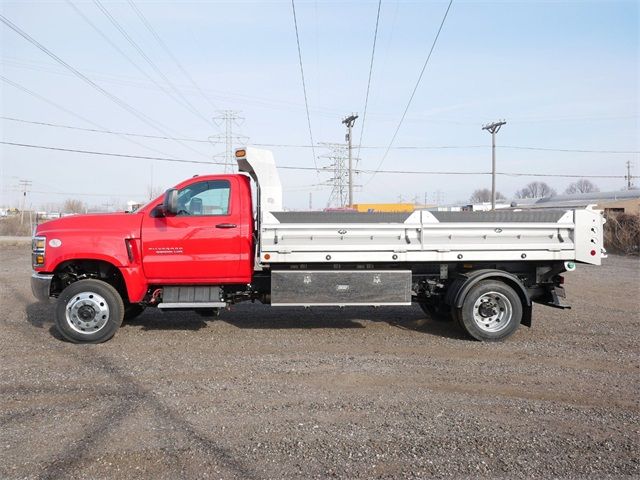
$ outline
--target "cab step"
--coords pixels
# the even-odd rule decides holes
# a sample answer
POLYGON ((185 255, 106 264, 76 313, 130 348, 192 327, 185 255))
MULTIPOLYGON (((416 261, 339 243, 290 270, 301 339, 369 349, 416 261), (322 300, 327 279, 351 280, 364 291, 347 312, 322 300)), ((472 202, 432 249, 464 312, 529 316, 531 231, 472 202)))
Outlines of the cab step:
POLYGON ((157 305, 159 309, 210 308, 224 308, 228 305, 221 298, 222 292, 219 286, 169 286, 163 288, 162 298, 162 302, 157 305))

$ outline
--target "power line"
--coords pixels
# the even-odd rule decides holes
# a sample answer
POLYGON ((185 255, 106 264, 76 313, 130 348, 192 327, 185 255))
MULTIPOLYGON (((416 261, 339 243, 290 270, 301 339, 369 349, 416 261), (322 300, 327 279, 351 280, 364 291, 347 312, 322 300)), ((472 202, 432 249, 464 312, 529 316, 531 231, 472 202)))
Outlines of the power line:
POLYGON ((547 148, 543 147, 516 146, 510 145, 506 145, 499 148, 515 149, 524 150, 547 151, 559 152, 580 153, 595 153, 618 154, 636 154, 640 153, 640 151, 607 150, 600 150, 578 149, 547 148))
MULTIPOLYGON (((19 147, 49 150, 103 156, 107 156, 125 158, 131 158, 171 162, 201 164, 210 165, 230 165, 225 162, 205 161, 146 156, 85 150, 68 148, 39 145, 4 141, 0 141, 0 144, 19 147)), ((599 175, 555 174, 547 174, 516 172, 497 172, 497 175, 520 177, 547 177, 570 178, 627 178, 627 175, 599 175)), ((377 173, 423 175, 491 175, 491 172, 479 171, 428 171, 394 170, 376 170, 377 173)), ((318 171, 313 167, 303 167, 283 165, 278 165, 278 169, 310 171, 318 171)), ((367 174, 375 172, 374 170, 357 170, 354 172, 367 174)), ((631 178, 638 178, 634 176, 631 178)))
POLYGON ((365 126, 368 103, 372 74, 372 72, 375 54, 378 31, 381 6, 382 0, 379 0, 377 9, 377 13, 375 26, 373 43, 371 56, 369 70, 366 93, 365 97, 365 101, 362 119, 362 123, 360 131, 360 137, 358 145, 358 151, 357 155, 356 166, 358 165, 365 126))
MULTIPOLYGON (((29 124, 45 126, 98 133, 121 135, 153 139, 168 140, 174 140, 199 143, 211 143, 210 140, 190 137, 186 137, 164 136, 118 131, 107 129, 93 129, 56 123, 29 120, 6 116, 0 116, 1 119, 29 124)), ((391 148, 393 149, 457 149, 486 148, 486 145, 472 145, 470 146, 397 146, 391 148)), ((251 146, 270 147, 295 148, 306 148, 323 147, 324 143, 318 143, 314 146, 307 144, 289 144, 267 143, 253 143, 252 141, 251 146)), ((69 111, 63 107, 53 103, 34 93, 16 85, 0 75, 0 78, 29 93, 89 123, 94 123, 69 111)), ((387 147, 379 146, 360 146, 364 149, 381 149, 387 147)))
MULTIPOLYGON (((304 103, 299 103, 287 101, 280 99, 268 98, 244 94, 235 92, 215 91, 207 89, 204 91, 214 98, 218 98, 222 101, 228 102, 232 100, 236 103, 243 103, 257 106, 267 108, 271 110, 275 109, 289 112, 300 109, 304 112, 304 103)), ((149 82, 137 77, 133 77, 109 74, 91 71, 93 79, 100 79, 103 83, 124 86, 129 86, 141 89, 149 90, 152 86, 149 82)), ((56 67, 52 68, 46 64, 42 63, 11 60, 10 57, 0 57, 0 64, 8 65, 40 72, 41 71, 51 73, 56 75, 73 76, 68 71, 60 69, 56 67)), ((333 119, 342 113, 337 110, 332 110, 328 108, 320 107, 312 107, 311 111, 315 111, 317 115, 333 119)), ((182 90, 192 92, 192 87, 185 84, 177 86, 182 90)))
POLYGON ((294 0, 291 1, 293 16, 296 38, 299 62, 301 74, 303 90, 307 120, 310 140, 312 151, 313 160, 316 171, 318 171, 316 159, 315 144, 313 137, 310 117, 304 70, 302 59, 301 48, 299 34, 294 0))
POLYGON ((192 77, 162 39, 141 11, 134 2, 133 0, 128 0, 128 3, 140 19, 147 29, 153 36, 165 52, 173 61, 186 78, 188 79, 191 84, 198 92, 210 105, 213 109, 217 110, 218 108, 210 99, 192 77))
POLYGON ((193 115, 193 112, 185 104, 181 103, 180 99, 176 98, 174 94, 166 88, 155 79, 136 62, 114 42, 94 23, 70 0, 66 0, 67 4, 90 26, 114 49, 122 56, 140 73, 150 81, 166 95, 180 105, 188 109, 193 115))
POLYGON ((0 13, 0 21, 10 28, 44 53, 69 70, 77 77, 97 90, 122 108, 133 114, 145 123, 156 128, 158 127, 153 125, 154 121, 150 119, 140 112, 139 112, 124 101, 120 99, 106 90, 66 62, 49 50, 36 40, 18 27, 0 13))
MULTIPOLYGON (((385 152, 376 169, 376 171, 380 169, 386 158, 394 142, 401 127, 418 88, 436 45, 452 4, 454 0, 450 0, 439 27, 419 76, 408 101, 397 127, 385 152)), ((376 173, 374 172, 370 179, 366 182, 368 183, 373 179, 376 173)))
MULTIPOLYGON (((0 21, 37 48, 73 73, 78 78, 82 80, 111 100, 123 109, 135 116, 140 120, 165 136, 169 136, 162 125, 158 122, 151 119, 118 97, 103 88, 88 77, 56 55, 39 42, 18 27, 5 17, 4 15, 0 14, 0 21)), ((200 155, 205 155, 200 152, 183 143, 177 142, 200 155)))
MULTIPOLYGON (((261 97, 234 92, 218 91, 214 94, 212 90, 206 89, 205 93, 211 91, 210 95, 217 97, 224 101, 234 100, 237 103, 242 102, 254 105, 287 111, 300 108, 304 111, 304 103, 300 104, 279 99, 261 97)), ((117 85, 131 86, 137 88, 149 89, 149 82, 144 81, 136 77, 132 77, 101 73, 103 72, 92 72, 93 77, 101 80, 106 83, 117 85)), ((29 62, 22 60, 13 60, 9 57, 5 57, 0 58, 0 63, 16 67, 62 75, 71 76, 72 74, 66 71, 59 70, 37 62, 29 62)), ((316 107, 313 110, 319 115, 329 118, 334 118, 342 112, 326 108, 316 107)), ((183 90, 192 88, 186 85, 178 86, 183 90)))
POLYGON ((61 192, 51 191, 35 190, 31 190, 30 193, 36 193, 52 195, 78 196, 85 196, 108 197, 113 197, 128 198, 133 197, 137 195, 142 195, 138 193, 134 194, 113 194, 93 193, 71 192, 61 192))
POLYGON ((226 163, 220 162, 180 159, 165 157, 157 157, 127 154, 105 152, 58 147, 38 145, 4 141, 0 141, 0 144, 22 147, 57 151, 75 153, 80 153, 101 156, 107 156, 125 158, 132 158, 150 160, 184 163, 205 164, 209 165, 213 164, 220 165, 226 165, 226 163))
POLYGON ((121 132, 113 132, 106 130, 98 130, 104 128, 102 126, 42 96, 37 93, 32 91, 21 85, 16 83, 5 77, 0 75, 0 80, 1 80, 17 89, 22 91, 72 116, 99 128, 100 129, 90 129, 78 127, 74 127, 56 124, 50 124, 43 122, 28 121, 10 117, 0 117, 6 120, 10 120, 25 123, 63 128, 67 128, 75 130, 81 130, 105 133, 111 133, 120 137, 129 142, 154 152, 162 154, 165 153, 147 146, 131 138, 127 138, 130 136, 142 136, 140 135, 132 135, 121 132))
MULTIPOLYGON (((304 108, 303 104, 277 99, 248 95, 235 92, 217 91, 208 88, 203 90, 214 98, 219 98, 224 101, 234 97, 236 102, 245 102, 274 109, 288 110, 295 108, 304 108)), ((69 72, 54 68, 43 62, 29 61, 16 57, 6 55, 0 58, 0 64, 61 75, 72 76, 69 72)), ((524 120, 510 117, 510 123, 535 123, 555 121, 609 120, 627 119, 638 118, 639 114, 630 115, 567 117, 544 117, 528 118, 524 120)), ((109 84, 130 86, 148 90, 149 84, 135 77, 124 76, 84 70, 95 78, 109 84)), ((416 118, 410 121, 433 123, 477 126, 477 121, 468 120, 464 121, 457 121, 453 119, 436 119, 430 118, 416 118)), ((333 119, 341 114, 341 110, 333 110, 316 106, 312 111, 321 116, 333 119)), ((186 85, 177 85, 182 91, 193 88, 186 85)), ((377 113, 376 116, 389 117, 388 113, 377 113)))
POLYGON ((175 86, 160 69, 155 63, 133 39, 124 28, 106 8, 102 4, 99 0, 94 0, 94 3, 124 37, 131 46, 138 52, 157 74, 184 103, 182 105, 193 114, 201 119, 210 126, 209 120, 186 98, 182 92, 178 90, 175 86))
MULTIPOLYGON (((125 132, 106 129, 102 127, 94 129, 47 122, 35 121, 29 121, 12 117, 0 116, 1 119, 13 121, 22 123, 60 128, 74 130, 117 135, 146 138, 151 139, 174 140, 193 142, 208 144, 211 141, 205 139, 185 138, 169 136, 164 136, 125 132)), ((50 101, 24 88, 23 90, 67 112, 89 123, 99 126, 93 122, 70 111, 65 108, 50 101)), ((0 78, 22 89, 22 88, 0 76, 0 78)), ((158 154, 163 152, 156 151, 158 154)))
MULTIPOLYGON (((0 75, 0 79, 19 89, 76 117, 99 128, 93 129, 56 123, 29 120, 6 116, 0 116, 1 119, 29 124, 91 132, 164 140, 176 140, 186 142, 209 144, 211 140, 187 137, 163 136, 119 131, 107 129, 39 95, 0 75)), ((554 148, 523 146, 503 145, 498 149, 511 149, 570 153, 635 154, 640 154, 640 151, 628 150, 604 150, 582 149, 554 148)), ((487 145, 435 145, 431 146, 423 145, 421 146, 392 146, 392 150, 419 150, 474 149, 484 149, 487 145)), ((260 143, 251 142, 251 146, 264 147, 297 148, 312 148, 312 145, 306 144, 260 143)), ((371 145, 367 146, 362 144, 361 149, 383 149, 388 147, 371 145)), ((314 147, 324 147, 324 143, 317 143, 314 147)), ((152 147, 136 143, 150 150, 152 147)))

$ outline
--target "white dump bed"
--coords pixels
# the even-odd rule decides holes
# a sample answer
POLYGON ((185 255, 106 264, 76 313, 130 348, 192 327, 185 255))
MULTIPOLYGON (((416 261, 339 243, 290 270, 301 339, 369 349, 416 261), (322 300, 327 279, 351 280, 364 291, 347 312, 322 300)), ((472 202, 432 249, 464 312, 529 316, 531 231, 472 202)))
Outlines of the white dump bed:
POLYGON ((603 255, 602 242, 603 219, 600 211, 588 209, 568 210, 469 212, 442 212, 418 211, 411 213, 299 212, 264 212, 260 229, 260 261, 268 263, 385 262, 414 262, 535 261, 561 260, 600 264, 603 255))
POLYGON ((411 213, 301 212, 282 212, 280 182, 272 155, 269 151, 247 148, 239 151, 238 162, 241 171, 248 173, 258 184, 258 264, 294 263, 299 264, 318 263, 433 262, 520 261, 575 261, 599 265, 604 254, 602 233, 604 220, 600 211, 591 209, 567 210, 556 209, 527 211, 504 210, 488 212, 433 212, 424 210, 411 213))

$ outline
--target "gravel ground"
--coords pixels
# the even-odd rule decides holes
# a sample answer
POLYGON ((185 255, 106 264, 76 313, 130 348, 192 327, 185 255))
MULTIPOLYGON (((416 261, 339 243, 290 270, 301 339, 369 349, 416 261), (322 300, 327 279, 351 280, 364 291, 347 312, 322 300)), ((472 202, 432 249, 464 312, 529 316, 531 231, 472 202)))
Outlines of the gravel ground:
POLYGON ((150 309, 132 323, 124 325, 112 340, 102 345, 73 345, 60 340, 52 324, 52 305, 35 304, 29 289, 30 260, 28 246, 2 246, 0 252, 0 478, 330 478, 427 478, 434 477, 551 478, 601 478, 640 477, 640 262, 636 259, 611 256, 602 267, 579 266, 577 271, 566 275, 568 296, 574 310, 564 311, 535 306, 533 329, 522 327, 504 343, 484 344, 463 339, 451 325, 425 321, 419 308, 275 309, 259 305, 240 305, 210 321, 192 313, 163 313, 150 309))

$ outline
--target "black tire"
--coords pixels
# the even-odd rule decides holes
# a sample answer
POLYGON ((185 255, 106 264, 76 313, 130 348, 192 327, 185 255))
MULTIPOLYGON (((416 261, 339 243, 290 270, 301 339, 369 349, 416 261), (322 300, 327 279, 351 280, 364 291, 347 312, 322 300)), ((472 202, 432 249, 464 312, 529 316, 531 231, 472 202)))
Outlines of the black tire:
POLYGON ((128 321, 132 320, 137 317, 145 311, 145 307, 139 304, 135 304, 127 303, 124 309, 124 321, 128 321))
POLYGON ((521 323, 523 312, 522 301, 514 289, 504 282, 493 280, 484 280, 472 287, 465 297, 461 308, 454 312, 454 317, 462 329, 474 339, 482 341, 497 341, 505 339, 514 333, 521 323))
POLYGON ((428 317, 435 321, 440 322, 449 322, 453 320, 451 309, 447 306, 440 304, 435 304, 424 302, 418 302, 419 306, 428 317))
POLYGON ((122 323, 125 309, 122 298, 114 287, 102 281, 93 279, 85 279, 73 283, 64 289, 59 296, 55 310, 55 323, 58 331, 64 339, 74 343, 100 343, 111 339, 122 323))

